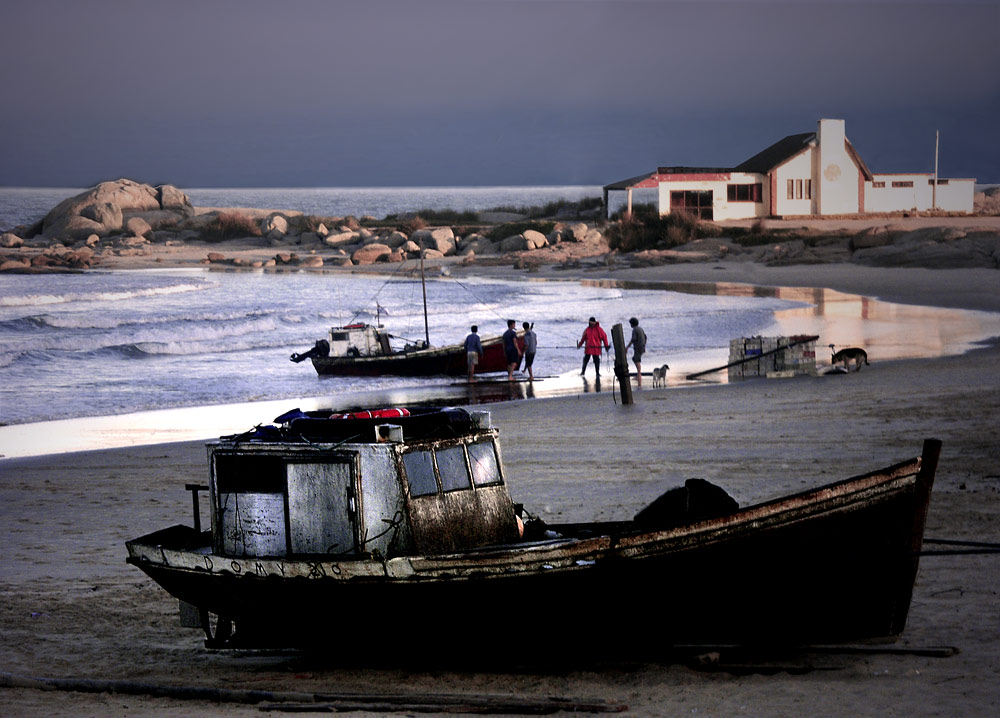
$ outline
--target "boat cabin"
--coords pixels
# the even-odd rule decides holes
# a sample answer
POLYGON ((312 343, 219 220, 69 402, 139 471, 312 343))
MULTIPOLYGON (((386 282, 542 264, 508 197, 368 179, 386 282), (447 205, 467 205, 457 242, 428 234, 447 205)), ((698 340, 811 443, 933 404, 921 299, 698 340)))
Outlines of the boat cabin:
POLYGON ((227 437, 208 444, 213 553, 229 557, 270 557, 337 556, 339 560, 419 554, 437 554, 518 540, 518 528, 514 508, 505 481, 496 429, 490 425, 489 412, 470 413, 457 408, 398 417, 343 415, 327 419, 315 412, 290 412, 281 428, 270 427, 251 436, 227 437))
POLYGON ((389 334, 379 326, 358 323, 344 326, 330 328, 327 339, 329 345, 328 356, 338 357, 345 356, 370 356, 387 355, 392 353, 389 334))

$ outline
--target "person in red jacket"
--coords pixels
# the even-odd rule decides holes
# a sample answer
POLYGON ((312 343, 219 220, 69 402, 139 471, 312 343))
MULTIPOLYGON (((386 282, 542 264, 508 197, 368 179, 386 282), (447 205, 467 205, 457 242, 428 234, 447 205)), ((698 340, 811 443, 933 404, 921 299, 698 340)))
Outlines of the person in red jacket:
POLYGON ((594 317, 590 317, 588 321, 588 327, 585 329, 581 338, 578 342, 578 348, 585 346, 585 353, 580 376, 584 375, 588 362, 592 356, 594 364, 597 378, 600 378, 600 369, 601 347, 602 343, 606 351, 610 348, 609 342, 606 334, 594 317))

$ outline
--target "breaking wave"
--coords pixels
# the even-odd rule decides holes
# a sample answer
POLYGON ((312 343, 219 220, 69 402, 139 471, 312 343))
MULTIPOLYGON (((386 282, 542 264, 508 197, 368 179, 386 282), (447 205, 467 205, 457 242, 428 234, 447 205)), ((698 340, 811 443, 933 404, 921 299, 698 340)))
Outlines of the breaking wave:
POLYGON ((112 290, 89 292, 19 294, 6 296, 0 296, 0 307, 39 306, 64 304, 74 302, 118 302, 134 299, 178 294, 209 289, 215 285, 207 283, 176 284, 164 286, 140 288, 124 290, 112 290))

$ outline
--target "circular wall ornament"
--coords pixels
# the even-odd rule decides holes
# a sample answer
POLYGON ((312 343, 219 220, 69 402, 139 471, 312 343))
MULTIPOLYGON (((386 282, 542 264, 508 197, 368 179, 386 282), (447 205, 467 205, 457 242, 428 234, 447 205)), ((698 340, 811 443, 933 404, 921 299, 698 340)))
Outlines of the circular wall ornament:
POLYGON ((828 164, 824 171, 824 177, 829 181, 834 181, 838 179, 841 174, 841 170, 838 164, 828 164))

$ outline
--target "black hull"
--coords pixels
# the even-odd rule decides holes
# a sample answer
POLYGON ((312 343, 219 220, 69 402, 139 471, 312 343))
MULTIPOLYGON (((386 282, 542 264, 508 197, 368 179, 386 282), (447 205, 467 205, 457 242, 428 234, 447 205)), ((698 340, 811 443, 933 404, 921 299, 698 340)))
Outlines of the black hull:
MULTIPOLYGON (((177 598, 236 621, 236 637, 250 644, 289 645, 348 638, 368 643, 401 638, 482 645, 485 636, 503 640, 522 636, 538 645, 573 647, 740 643, 794 645, 895 638, 906 624, 937 453, 937 442, 927 443, 919 473, 915 462, 741 511, 733 515, 667 531, 638 533, 627 524, 616 525, 621 534, 527 550, 521 545, 448 556, 413 558, 414 573, 403 579, 374 574, 341 581, 319 562, 312 577, 284 578, 254 565, 254 559, 240 559, 224 573, 168 566, 134 557, 129 559, 177 598), (520 569, 533 561, 537 570, 520 569)), ((186 538, 151 535, 132 543, 198 543, 190 528, 186 538)))
MULTIPOLYGON (((311 358, 314 367, 319 375, 353 376, 380 376, 387 375, 410 376, 467 376, 467 353, 463 345, 452 345, 446 347, 416 350, 383 356, 338 357, 320 356, 311 358)), ((482 340, 483 353, 475 372, 482 373, 506 371, 507 367, 501 337, 482 340)))

